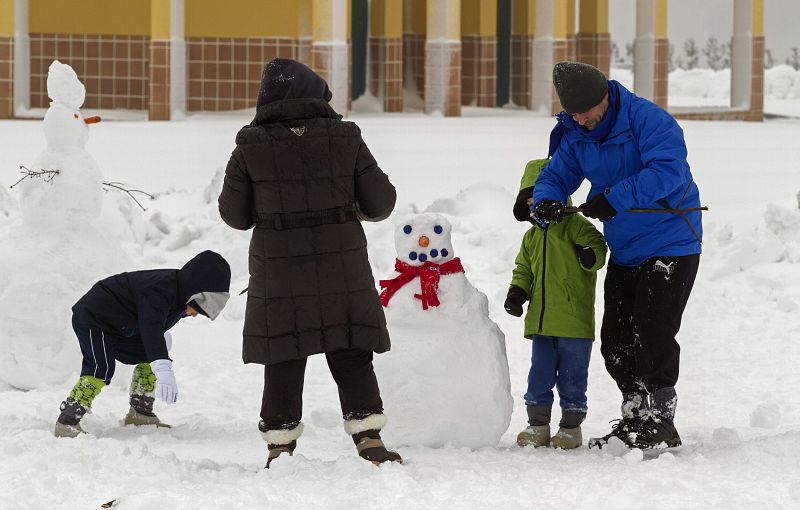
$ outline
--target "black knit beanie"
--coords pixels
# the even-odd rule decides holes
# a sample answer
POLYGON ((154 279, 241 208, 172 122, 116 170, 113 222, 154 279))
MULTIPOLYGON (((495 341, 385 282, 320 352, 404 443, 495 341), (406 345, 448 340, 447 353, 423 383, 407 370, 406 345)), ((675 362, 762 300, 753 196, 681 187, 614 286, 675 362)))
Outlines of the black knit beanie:
POLYGON ((563 61, 555 64, 553 71, 553 82, 562 106, 565 111, 570 114, 583 113, 598 105, 608 91, 608 84, 605 75, 598 69, 591 65, 577 62, 563 61))
POLYGON ((273 102, 288 99, 313 98, 320 98, 330 102, 332 95, 325 80, 304 64, 291 59, 275 58, 266 64, 263 71, 257 102, 257 108, 273 102))

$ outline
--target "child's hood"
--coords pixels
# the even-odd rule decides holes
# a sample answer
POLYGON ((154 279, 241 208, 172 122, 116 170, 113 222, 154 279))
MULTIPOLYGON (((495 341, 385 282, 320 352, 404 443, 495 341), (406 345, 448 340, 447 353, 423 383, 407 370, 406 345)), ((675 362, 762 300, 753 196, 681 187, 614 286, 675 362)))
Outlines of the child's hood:
MULTIPOLYGON (((545 158, 541 159, 531 160, 526 164, 520 184, 520 190, 527 188, 533 188, 539 175, 546 165, 549 163, 550 159, 545 158)), ((568 206, 572 206, 571 197, 568 197, 567 204, 568 206)))
POLYGON ((186 303, 200 295, 215 297, 214 301, 222 304, 215 306, 213 310, 203 310, 212 318, 216 317, 229 296, 231 272, 228 262, 220 255, 212 251, 208 250, 200 253, 190 260, 178 271, 179 291, 179 298, 181 303, 186 303))

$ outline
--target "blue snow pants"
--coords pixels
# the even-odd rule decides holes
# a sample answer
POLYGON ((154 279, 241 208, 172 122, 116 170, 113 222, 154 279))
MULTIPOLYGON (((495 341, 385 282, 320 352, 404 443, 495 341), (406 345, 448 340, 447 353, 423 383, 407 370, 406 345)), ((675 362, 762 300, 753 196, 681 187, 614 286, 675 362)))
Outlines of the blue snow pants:
POLYGON ((561 410, 587 412, 587 389, 588 371, 593 341, 589 338, 572 338, 534 335, 532 341, 532 351, 531 366, 528 378, 528 387, 524 398, 527 406, 552 406, 554 401, 553 386, 557 388, 561 410))
POLYGON ((78 323, 73 315, 72 325, 78 340, 83 357, 81 376, 88 375, 95 377, 104 381, 106 385, 110 384, 115 371, 115 362, 118 361, 124 364, 135 365, 148 362, 143 343, 138 336, 132 338, 112 337, 97 328, 78 323))

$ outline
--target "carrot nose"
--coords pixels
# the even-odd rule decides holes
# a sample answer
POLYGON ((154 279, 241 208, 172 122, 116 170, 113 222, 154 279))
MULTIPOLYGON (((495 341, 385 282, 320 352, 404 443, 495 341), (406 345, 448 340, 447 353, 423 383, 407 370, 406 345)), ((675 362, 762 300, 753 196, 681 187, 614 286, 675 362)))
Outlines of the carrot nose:
POLYGON ((101 117, 99 116, 94 116, 90 117, 84 118, 84 121, 87 125, 97 123, 101 121, 101 117))
POLYGON ((423 236, 420 237, 418 242, 419 246, 424 247, 422 248, 430 246, 429 245, 429 239, 428 237, 423 235, 423 236))

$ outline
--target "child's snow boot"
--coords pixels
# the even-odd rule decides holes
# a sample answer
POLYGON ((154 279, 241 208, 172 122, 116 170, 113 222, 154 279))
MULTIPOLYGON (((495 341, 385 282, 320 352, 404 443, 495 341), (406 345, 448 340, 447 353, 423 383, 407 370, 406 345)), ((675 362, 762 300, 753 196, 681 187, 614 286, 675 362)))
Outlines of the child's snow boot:
POLYGON ((555 448, 568 449, 574 449, 582 446, 582 435, 580 425, 585 418, 586 413, 581 411, 565 411, 562 416, 558 431, 551 439, 551 446, 555 448))
POLYGON ((380 436, 380 430, 386 425, 386 416, 380 413, 374 413, 360 419, 346 419, 344 425, 346 432, 350 434, 355 444, 360 457, 371 462, 377 466, 385 462, 393 462, 402 463, 402 458, 398 453, 387 449, 380 436))
POLYGON ((78 381, 71 391, 69 395, 61 404, 60 408, 61 412, 55 425, 54 434, 57 437, 68 437, 72 438, 86 432, 80 426, 80 422, 84 415, 90 410, 93 400, 99 393, 105 384, 103 380, 97 378, 92 376, 85 375, 80 377, 78 381))
POLYGON ((262 419, 259 423, 259 429, 268 447, 268 459, 265 468, 269 469, 272 462, 277 458, 283 454, 287 454, 291 457, 297 445, 296 441, 301 435, 303 430, 303 426, 302 422, 298 422, 282 425, 278 428, 269 428, 262 419))
POLYGON ((60 405, 61 412, 55 424, 54 433, 55 437, 66 437, 73 438, 86 432, 80 427, 80 421, 86 413, 88 409, 80 404, 75 400, 69 397, 64 401, 60 405))
POLYGON ((527 405, 526 408, 529 420, 528 419, 529 426, 517 435, 517 445, 523 447, 527 446, 542 447, 550 446, 551 436, 550 426, 551 412, 551 406, 537 405, 527 405))
POLYGON ((154 425, 158 427, 170 428, 172 426, 163 422, 153 413, 154 393, 156 378, 147 362, 136 365, 133 374, 130 389, 130 408, 124 419, 124 425, 142 426, 147 425, 154 425))

